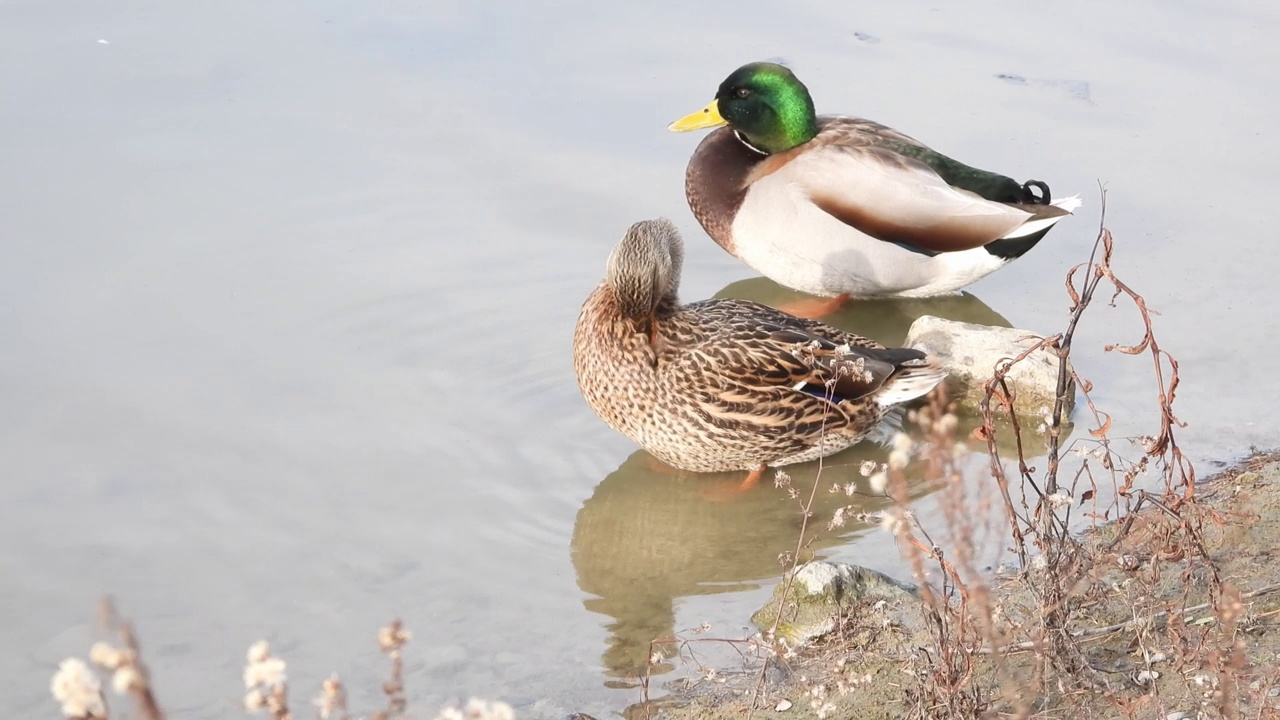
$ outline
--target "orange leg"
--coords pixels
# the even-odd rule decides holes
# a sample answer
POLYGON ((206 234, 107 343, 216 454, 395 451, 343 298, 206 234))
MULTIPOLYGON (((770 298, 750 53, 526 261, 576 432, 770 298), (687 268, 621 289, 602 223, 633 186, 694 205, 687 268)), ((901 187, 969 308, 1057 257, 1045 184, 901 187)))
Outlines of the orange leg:
POLYGON ((778 309, 795 316, 810 319, 819 319, 837 311, 849 298, 849 294, 842 294, 833 298, 808 298, 783 304, 778 309))
POLYGON ((762 464, 757 468, 750 471, 745 479, 737 483, 718 484, 705 489, 702 494, 710 500, 721 502, 727 501, 739 496, 757 485, 763 476, 767 466, 762 464))
POLYGON ((745 491, 755 487, 763 476, 766 466, 762 464, 755 469, 750 471, 748 475, 738 486, 738 491, 745 491))

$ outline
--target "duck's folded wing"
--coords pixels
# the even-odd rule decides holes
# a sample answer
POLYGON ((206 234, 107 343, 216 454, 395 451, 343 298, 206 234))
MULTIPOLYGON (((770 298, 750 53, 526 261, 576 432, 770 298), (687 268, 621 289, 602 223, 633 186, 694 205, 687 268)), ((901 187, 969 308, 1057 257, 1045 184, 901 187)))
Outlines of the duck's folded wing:
POLYGON ((885 384, 902 363, 925 359, 924 354, 914 350, 871 348, 837 344, 825 338, 796 329, 780 327, 765 323, 753 328, 739 328, 731 343, 721 337, 698 348, 695 354, 705 371, 709 370, 725 380, 724 386, 782 388, 835 402, 859 399, 873 394, 885 384))
POLYGON ((782 183, 792 191, 802 192, 816 207, 843 223, 879 240, 906 245, 930 252, 952 252, 981 247, 1005 236, 1016 235, 1019 228, 1033 220, 1067 214, 1066 210, 1051 205, 1017 206, 989 201, 973 193, 948 185, 932 168, 920 161, 874 145, 830 142, 797 153, 769 175, 758 180, 759 185, 782 183))

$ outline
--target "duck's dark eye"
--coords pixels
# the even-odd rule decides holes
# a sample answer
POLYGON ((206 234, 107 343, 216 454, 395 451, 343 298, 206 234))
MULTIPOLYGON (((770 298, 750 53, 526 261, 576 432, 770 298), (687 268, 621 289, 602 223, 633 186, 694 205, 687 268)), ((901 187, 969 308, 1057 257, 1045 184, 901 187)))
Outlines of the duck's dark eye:
POLYGON ((742 99, 748 97, 751 93, 750 89, 743 87, 739 87, 734 91, 734 95, 738 98, 742 99))

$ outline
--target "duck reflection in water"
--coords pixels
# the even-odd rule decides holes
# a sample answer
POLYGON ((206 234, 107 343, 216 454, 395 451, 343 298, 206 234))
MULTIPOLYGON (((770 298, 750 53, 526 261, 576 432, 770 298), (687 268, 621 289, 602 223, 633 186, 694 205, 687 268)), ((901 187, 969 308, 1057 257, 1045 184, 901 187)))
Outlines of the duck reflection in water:
MULTIPOLYGON (((672 638, 679 629, 699 625, 705 618, 692 617, 677 626, 676 601, 693 596, 743 592, 774 584, 785 572, 778 556, 795 551, 801 530, 800 502, 807 499, 817 483, 803 559, 829 557, 836 549, 852 546, 858 550, 851 562, 869 564, 857 558, 874 558, 872 565, 892 564, 899 554, 894 538, 873 521, 848 520, 843 526, 827 529, 836 508, 851 506, 845 518, 885 510, 893 501, 873 491, 860 470, 864 463, 886 463, 889 449, 874 442, 865 442, 823 460, 784 468, 799 499, 774 484, 772 474, 758 486, 727 501, 707 492, 708 487, 733 481, 733 473, 709 474, 687 473, 661 468, 645 451, 637 451, 600 483, 578 512, 571 541, 571 557, 580 590, 592 596, 584 600, 586 610, 609 617, 607 647, 602 659, 605 672, 613 678, 633 678, 672 671, 671 661, 648 667, 653 651, 668 660, 676 653, 674 644, 649 645, 656 638, 672 638), (856 484, 856 494, 830 492, 834 485, 856 484)), ((908 500, 918 509, 919 500, 940 486, 924 481, 917 464, 906 468, 908 500)), ((967 438, 982 422, 973 414, 961 413, 955 437, 967 438)), ((1000 434, 998 448, 1004 458, 1017 457, 1016 442, 1011 433, 1000 434)), ((984 476, 978 469, 969 480, 979 483, 984 476)), ((745 636, 734 627, 726 636, 740 638, 745 636)), ((743 623, 755 607, 741 609, 743 623)), ((988 462, 974 454, 979 468, 988 462)), ((1064 426, 1064 438, 1070 435, 1072 426, 1064 426)), ((917 436, 909 421, 904 429, 917 436)))
MULTIPOLYGON (((676 633, 675 600, 685 597, 752 590, 782 575, 779 554, 795 549, 801 522, 798 504, 782 489, 774 487, 771 479, 726 503, 709 497, 705 491, 710 475, 657 469, 648 454, 639 450, 599 484, 577 515, 571 544, 572 560, 581 590, 595 597, 584 600, 585 609, 613 618, 603 663, 608 675, 618 678, 643 676, 651 656, 650 641, 676 633)), ((814 506, 815 517, 830 517, 836 507, 851 504, 870 512, 886 507, 891 501, 874 495, 857 470, 864 460, 885 461, 885 450, 876 444, 865 443, 822 462, 822 485, 856 480, 862 492, 852 497, 819 489, 814 506)), ((867 524, 850 523, 834 532, 820 532, 808 551, 819 554, 871 529, 867 524)), ((786 468, 794 488, 807 499, 820 470, 817 462, 786 468)), ((653 648, 669 658, 675 648, 666 645, 653 648)), ((667 665, 650 668, 651 674, 670 670, 667 665)))

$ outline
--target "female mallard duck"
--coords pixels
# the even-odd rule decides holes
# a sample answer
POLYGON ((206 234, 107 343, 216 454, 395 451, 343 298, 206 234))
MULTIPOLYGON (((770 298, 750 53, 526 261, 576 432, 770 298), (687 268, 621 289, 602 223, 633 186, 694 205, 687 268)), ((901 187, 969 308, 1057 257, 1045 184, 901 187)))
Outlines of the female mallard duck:
POLYGON ((798 318, 755 302, 717 298, 681 306, 677 298, 684 248, 675 226, 665 219, 633 224, 609 256, 604 280, 583 304, 574 333, 574 365, 580 389, 588 404, 607 424, 674 468, 699 472, 750 470, 746 486, 757 481, 765 468, 819 459, 849 446, 863 438, 894 405, 925 395, 946 376, 918 350, 884 347, 871 340, 810 320, 798 318))
POLYGON ((1031 249, 1059 221, 1081 205, 1078 196, 1051 202, 1048 185, 1038 180, 1020 184, 1009 177, 964 165, 899 132, 869 120, 842 116, 816 116, 808 89, 785 67, 770 63, 750 63, 738 69, 724 81, 710 105, 669 125, 671 130, 681 132, 728 125, 709 134, 694 152, 686 171, 686 198, 698 222, 721 247, 779 284, 814 295, 839 298, 854 297, 923 297, 951 293, 989 274, 1031 249))

